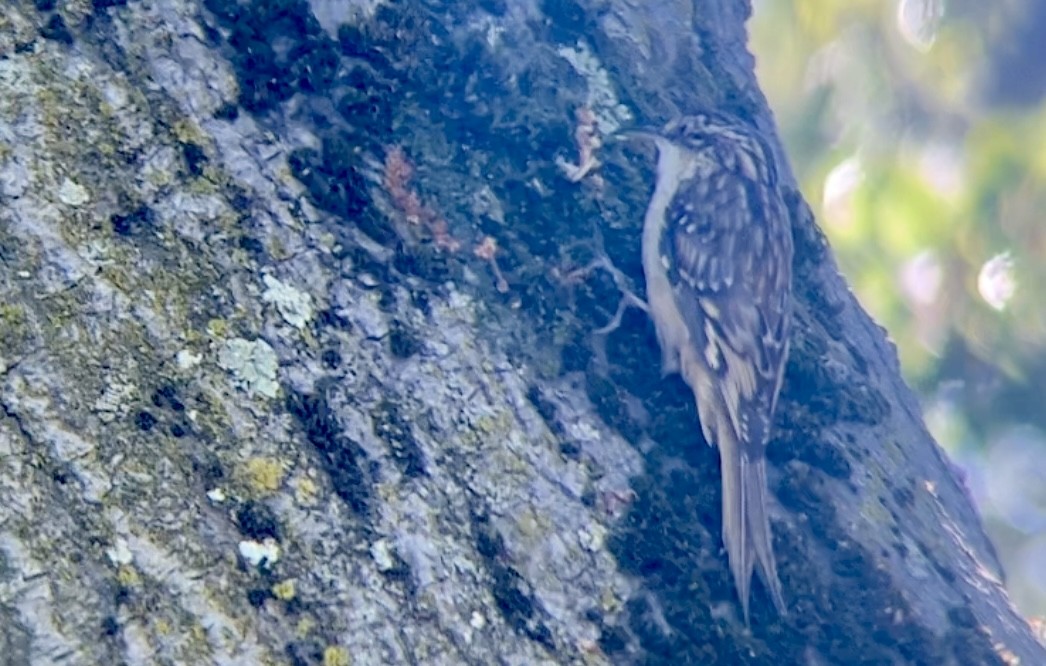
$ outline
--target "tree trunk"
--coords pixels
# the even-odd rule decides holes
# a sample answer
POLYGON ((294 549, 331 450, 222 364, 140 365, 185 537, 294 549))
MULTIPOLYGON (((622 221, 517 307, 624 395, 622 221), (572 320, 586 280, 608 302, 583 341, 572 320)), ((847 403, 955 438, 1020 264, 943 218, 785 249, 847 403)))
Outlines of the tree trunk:
POLYGON ((0 663, 564 664, 568 663, 1041 664, 1046 653, 1005 595, 1000 567, 968 496, 923 425, 916 399, 900 379, 895 351, 851 296, 804 202, 793 195, 797 321, 770 455, 775 547, 789 613, 781 618, 757 583, 750 631, 742 622, 721 543, 717 453, 703 443, 690 392, 677 378, 661 378, 653 328, 640 309, 627 309, 612 333, 599 335, 628 289, 640 294, 639 229, 652 181, 652 153, 604 140, 621 125, 656 124, 700 107, 721 108, 751 120, 776 144, 771 116, 753 78, 742 1, 438 2, 107 0, 56 4, 17 0, 0 22, 0 663))

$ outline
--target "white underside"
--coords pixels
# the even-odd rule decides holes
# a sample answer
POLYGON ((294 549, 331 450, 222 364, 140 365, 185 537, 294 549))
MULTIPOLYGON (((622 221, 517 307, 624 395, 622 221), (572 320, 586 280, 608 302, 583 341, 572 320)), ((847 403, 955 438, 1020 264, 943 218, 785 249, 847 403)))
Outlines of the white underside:
POLYGON ((661 254, 661 240, 667 224, 665 213, 681 182, 693 176, 696 164, 693 158, 670 142, 659 137, 656 140, 659 153, 657 186, 649 204, 645 218, 642 239, 642 259, 646 282, 647 299, 662 351, 662 371, 667 374, 679 371, 679 352, 690 341, 687 328, 680 314, 666 270, 667 258, 661 254))

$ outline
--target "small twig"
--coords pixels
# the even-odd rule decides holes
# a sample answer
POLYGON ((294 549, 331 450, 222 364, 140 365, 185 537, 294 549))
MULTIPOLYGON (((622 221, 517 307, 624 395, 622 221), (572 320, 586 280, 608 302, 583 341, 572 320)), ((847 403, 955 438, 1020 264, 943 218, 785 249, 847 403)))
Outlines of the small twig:
POLYGON ((404 216, 409 223, 422 226, 431 234, 437 247, 452 252, 457 251, 460 247, 460 242, 450 234, 448 222, 429 206, 423 204, 417 192, 409 185, 414 173, 414 168, 401 146, 392 146, 387 150, 384 164, 383 185, 394 205, 404 216))
POLYGON ((598 134, 598 128, 595 115, 590 108, 583 106, 575 110, 576 125, 574 136, 578 148, 579 158, 579 163, 576 165, 557 157, 556 162, 571 182, 579 182, 599 167, 601 163, 595 155, 596 151, 602 146, 602 141, 598 134))
POLYGON ((496 254, 498 250, 496 241, 493 237, 488 235, 483 238, 483 240, 472 250, 475 256, 488 262, 495 277, 495 285, 497 290, 501 293, 507 293, 509 289, 508 282, 504 277, 496 260, 496 254))

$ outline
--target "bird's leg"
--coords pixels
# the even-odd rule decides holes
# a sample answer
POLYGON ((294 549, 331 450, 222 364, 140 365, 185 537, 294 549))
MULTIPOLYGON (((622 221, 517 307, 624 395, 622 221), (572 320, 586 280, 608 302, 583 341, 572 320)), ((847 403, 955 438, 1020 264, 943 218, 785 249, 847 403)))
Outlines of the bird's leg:
POLYGON ((609 335, 620 327, 625 313, 629 307, 635 307, 650 315, 650 309, 647 303, 635 293, 631 280, 626 274, 616 267, 601 248, 598 255, 584 267, 573 270, 562 276, 562 283, 570 285, 580 283, 597 270, 602 269, 609 273, 615 285, 622 295, 618 302, 615 313, 607 324, 592 331, 592 347, 598 368, 604 371, 609 367, 606 351, 606 341, 609 335))
POLYGON ((624 272, 617 268, 602 249, 601 237, 597 231, 596 236, 597 256, 585 266, 567 271, 562 271, 555 267, 552 272, 553 277, 563 286, 572 286, 582 283, 594 272, 601 269, 608 272, 617 288, 622 295, 618 302, 615 313, 608 323, 592 331, 592 348, 597 368, 605 371, 609 366, 606 351, 606 341, 609 335, 620 327, 625 313, 629 307, 635 307, 649 314, 650 310, 648 304, 635 293, 631 280, 624 272))
POLYGON ((593 331, 594 335, 604 336, 608 335, 620 327, 624 314, 628 307, 635 307, 641 309, 649 315, 649 307, 646 302, 641 299, 632 292, 625 290, 619 302, 615 313, 611 320, 605 325, 593 331))
POLYGON ((579 284, 595 271, 601 269, 608 272, 618 290, 622 293, 622 297, 619 301, 614 315, 607 324, 594 330, 593 334, 599 336, 606 336, 619 328, 625 313, 628 307, 635 307, 649 314, 649 305, 634 292, 630 278, 614 265, 605 253, 600 252, 598 256, 585 266, 571 271, 562 276, 562 283, 569 285, 579 284))

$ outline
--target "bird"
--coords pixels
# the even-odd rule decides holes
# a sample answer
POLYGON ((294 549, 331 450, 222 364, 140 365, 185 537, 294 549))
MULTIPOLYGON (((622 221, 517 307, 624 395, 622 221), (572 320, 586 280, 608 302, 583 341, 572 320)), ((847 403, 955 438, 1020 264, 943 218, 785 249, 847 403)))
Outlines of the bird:
POLYGON ((656 183, 645 214, 642 235, 642 264, 646 283, 647 309, 653 321, 661 351, 663 376, 678 372, 693 392, 704 439, 719 450, 722 492, 722 537, 745 622, 749 626, 750 586, 756 565, 777 612, 787 614, 775 560, 767 504, 766 452, 789 349, 792 300, 791 270, 793 251, 790 220, 772 150, 757 129, 736 116, 718 111, 703 111, 674 119, 659 130, 630 130, 624 138, 652 140, 657 149, 656 183))

